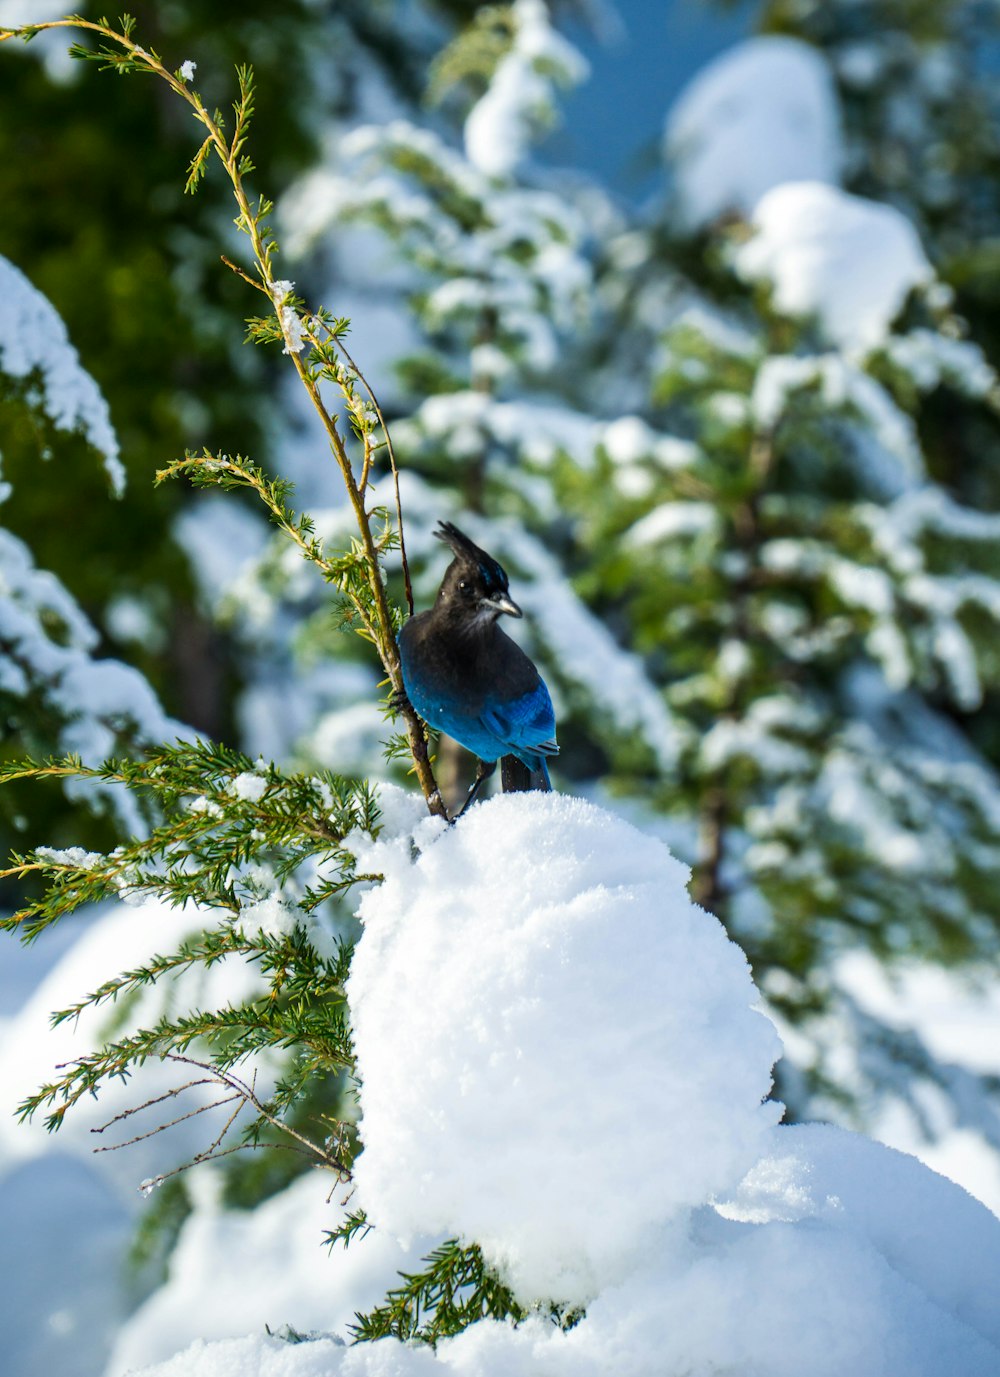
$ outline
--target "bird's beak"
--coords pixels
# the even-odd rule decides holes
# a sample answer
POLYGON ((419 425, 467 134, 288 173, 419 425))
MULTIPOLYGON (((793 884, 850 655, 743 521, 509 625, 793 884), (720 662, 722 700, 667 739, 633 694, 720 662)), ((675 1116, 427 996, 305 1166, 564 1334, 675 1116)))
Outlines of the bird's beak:
POLYGON ((483 600, 484 605, 498 612, 508 614, 516 618, 520 618, 524 615, 518 605, 506 594, 499 594, 483 600))

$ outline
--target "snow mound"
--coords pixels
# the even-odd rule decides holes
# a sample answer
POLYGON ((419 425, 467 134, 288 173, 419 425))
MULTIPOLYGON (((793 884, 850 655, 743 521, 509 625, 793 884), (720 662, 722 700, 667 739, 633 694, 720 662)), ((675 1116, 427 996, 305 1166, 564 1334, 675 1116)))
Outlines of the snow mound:
POLYGON ((745 278, 772 282, 776 309, 794 317, 815 317, 824 338, 839 348, 865 350, 883 340, 912 290, 933 281, 933 272, 911 223, 895 208, 858 197, 813 180, 780 185, 764 195, 753 211, 752 222, 757 233, 737 251, 736 266, 745 278))
POLYGON ((108 408, 98 386, 82 366, 60 316, 45 297, 37 291, 19 269, 0 256, 0 370, 14 378, 26 378, 37 370, 41 381, 41 399, 44 410, 58 428, 69 431, 80 430, 104 458, 106 472, 116 495, 124 490, 125 476, 108 408))
POLYGON ((171 1286, 137 1316, 133 1347, 120 1349, 105 1377, 191 1333, 216 1335, 242 1317, 250 1324, 301 1316, 320 1331, 293 1345, 264 1334, 192 1345, 143 1377, 613 1377, 680 1377, 766 1373, 768 1377, 994 1377, 1000 1369, 1000 1222, 964 1191, 905 1155, 827 1125, 780 1126, 774 1104, 762 1104, 778 1042, 770 1024, 752 1007, 755 993, 742 955, 686 894, 687 871, 661 844, 588 802, 552 794, 505 795, 476 807, 454 827, 414 814, 420 800, 384 785, 382 835, 352 839, 362 867, 385 878, 361 900, 362 933, 348 986, 362 1083, 363 1140, 352 1203, 366 1207, 377 1231, 331 1261, 327 1297, 308 1276, 311 1251, 293 1239, 301 1214, 320 1205, 316 1179, 300 1182, 243 1220, 200 1207, 182 1235, 171 1286), (411 1257, 442 1233, 475 1239, 522 1295, 586 1301, 586 1315, 564 1332, 540 1312, 519 1326, 482 1319, 434 1349, 388 1340, 348 1347, 337 1333, 350 1298, 367 1296, 402 1256, 393 1240, 409 1235, 411 1257), (224 1293, 215 1282, 243 1257, 224 1293))
POLYGON ((281 1349, 267 1336, 194 1347, 140 1377, 372 1377, 507 1377, 514 1373, 545 1377, 682 1377, 759 1372, 771 1377, 955 1377, 992 1377, 1000 1368, 1000 1321, 994 1299, 1000 1268, 1000 1225, 983 1206, 916 1160, 842 1130, 811 1125, 772 1129, 768 1150, 728 1203, 693 1211, 682 1224, 667 1230, 633 1273, 595 1298, 582 1321, 566 1333, 537 1318, 518 1327, 483 1320, 432 1351, 388 1341, 344 1349, 334 1337, 281 1349))
POLYGON ((521 1297, 584 1301, 628 1270, 659 1230, 682 1210, 732 1188, 758 1155, 781 1106, 763 1103, 780 1046, 771 1023, 753 1007, 757 997, 745 959, 716 919, 693 904, 686 890, 690 872, 657 840, 580 798, 535 794, 501 796, 476 807, 453 829, 429 819, 408 836, 379 841, 359 858, 363 868, 386 878, 361 901, 364 932, 354 956, 348 990, 361 1082, 363 1152, 356 1167, 357 1199, 377 1226, 404 1240, 415 1233, 456 1235, 479 1244, 521 1297))
POLYGON ((958 1185, 926 1167, 919 1159, 845 1130, 820 1124, 779 1127, 774 1136, 772 1151, 748 1174, 732 1202, 721 1208, 731 1217, 749 1220, 800 1222, 809 1219, 874 1249, 893 1271, 921 1292, 935 1306, 977 1331, 1000 1349, 1000 1309, 996 1304, 996 1286, 1000 1276, 1000 1224, 990 1211, 958 1185))
POLYGON ((832 76, 824 59, 814 48, 790 37, 773 36, 748 39, 706 66, 685 89, 670 112, 665 133, 665 152, 673 166, 680 219, 688 230, 701 229, 727 211, 748 215, 764 193, 783 182, 807 179, 837 183, 842 159, 839 110, 832 76))

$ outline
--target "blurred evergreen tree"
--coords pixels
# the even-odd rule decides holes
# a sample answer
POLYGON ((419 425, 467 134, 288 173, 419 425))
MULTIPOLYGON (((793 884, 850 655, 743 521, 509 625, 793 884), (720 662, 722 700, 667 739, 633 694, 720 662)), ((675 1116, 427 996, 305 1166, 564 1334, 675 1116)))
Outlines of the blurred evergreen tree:
MULTIPOLYGON (((916 224, 942 282, 954 292, 954 310, 992 360, 1000 357, 1000 294, 997 289, 1000 260, 1000 108, 995 74, 1000 66, 1000 9, 989 0, 879 0, 861 7, 844 0, 767 0, 761 11, 761 28, 803 39, 823 52, 837 85, 846 141, 845 186, 897 206, 916 224)), ((941 386, 925 399, 919 420, 921 441, 930 471, 957 500, 979 509, 996 510, 1000 502, 1000 423, 994 411, 941 386)), ((987 688, 980 711, 963 719, 963 727, 992 760, 1000 765, 1000 697, 987 688)))
MULTIPOLYGON (((464 142, 400 123, 358 130, 288 200, 301 241, 322 246, 327 275, 368 262, 395 314, 377 384, 391 397, 419 600, 430 596, 441 571, 424 533, 438 515, 463 513, 478 541, 504 560, 533 623, 525 632, 558 697, 562 770, 580 786, 616 790, 669 817, 674 844, 694 863, 696 893, 730 925, 776 1010, 796 1032, 798 1077, 781 1085, 794 1114, 876 1115, 895 1097, 915 1111, 928 1084, 944 1091, 953 1121, 1000 1145, 1000 1115, 988 1093, 970 1097, 965 1080, 915 1037, 879 1025, 876 1037, 837 972, 845 951, 967 965, 991 959, 1000 914, 990 880, 1000 856, 997 778, 977 750, 1000 683, 994 646, 1000 582, 989 480, 953 480, 957 459, 938 418, 952 413, 966 434, 996 432, 998 392, 989 346, 965 321, 917 206, 929 262, 904 216, 831 190, 813 225, 837 262, 813 311, 789 310, 770 274, 745 270, 757 229, 744 214, 683 230, 673 202, 636 214, 613 205, 599 189, 531 163, 529 143, 560 68, 556 34, 544 70, 550 86, 509 80, 526 24, 540 22, 537 7, 511 5, 446 52, 436 69, 450 115, 464 118, 464 142), (904 264, 910 273, 870 334, 861 328, 880 284, 904 264), (498 154, 478 140, 488 119, 513 134, 498 154), (860 322, 854 338, 832 325, 840 296, 860 322), (866 225, 839 260, 842 216, 866 225)), ((332 704, 323 734, 300 737, 300 749, 332 767, 345 736, 332 704)), ((776 94, 764 75, 752 94, 765 104, 776 94)))

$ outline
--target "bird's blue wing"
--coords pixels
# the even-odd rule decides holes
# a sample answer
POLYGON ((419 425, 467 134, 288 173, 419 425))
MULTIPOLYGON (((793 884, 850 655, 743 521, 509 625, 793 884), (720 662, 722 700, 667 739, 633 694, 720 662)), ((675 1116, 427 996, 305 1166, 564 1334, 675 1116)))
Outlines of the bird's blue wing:
POLYGON ((533 691, 516 699, 491 704, 483 712, 480 719, 485 727, 503 744, 507 753, 518 754, 523 750, 543 756, 557 754, 559 749, 555 739, 556 723, 550 696, 544 682, 540 681, 533 691))

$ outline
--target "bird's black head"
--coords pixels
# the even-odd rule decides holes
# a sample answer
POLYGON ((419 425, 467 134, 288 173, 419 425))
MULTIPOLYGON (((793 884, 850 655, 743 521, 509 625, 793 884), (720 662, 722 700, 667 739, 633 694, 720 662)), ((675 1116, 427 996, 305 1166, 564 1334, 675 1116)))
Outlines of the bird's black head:
POLYGON ((523 613, 510 597, 507 574, 500 564, 451 523, 442 521, 433 535, 451 548, 455 556, 447 570, 438 594, 438 605, 473 625, 489 625, 503 613, 519 618, 523 613))

